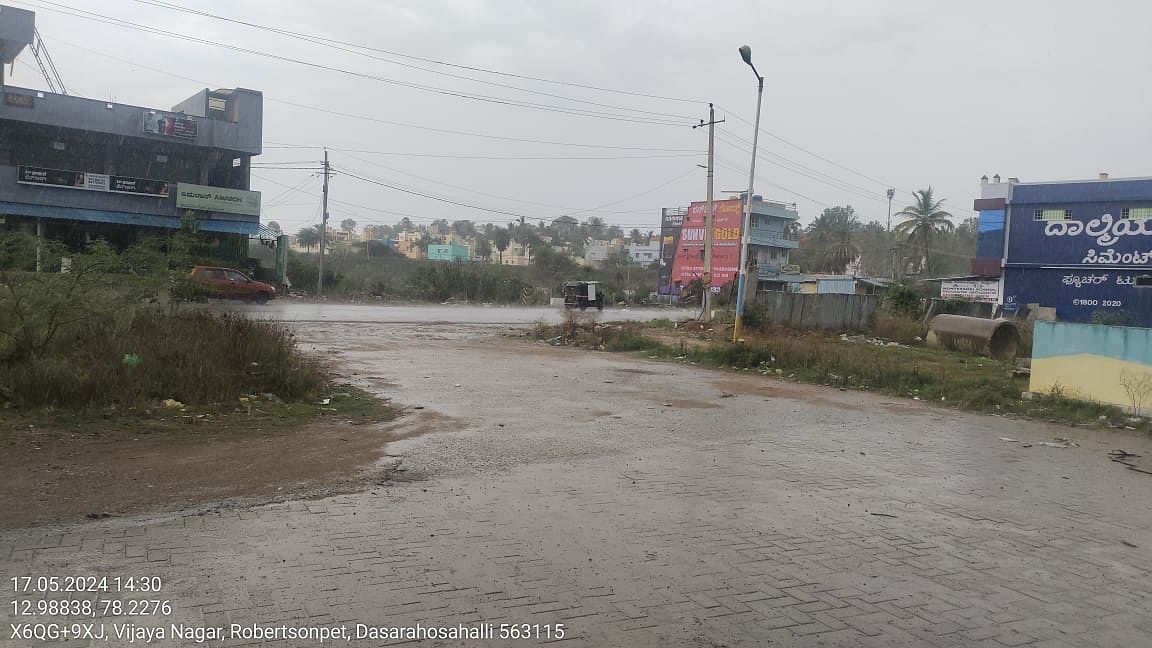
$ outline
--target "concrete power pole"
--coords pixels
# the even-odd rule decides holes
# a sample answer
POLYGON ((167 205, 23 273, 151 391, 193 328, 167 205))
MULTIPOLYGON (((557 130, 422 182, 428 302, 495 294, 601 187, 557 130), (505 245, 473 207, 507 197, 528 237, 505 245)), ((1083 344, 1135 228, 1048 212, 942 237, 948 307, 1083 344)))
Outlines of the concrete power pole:
MULTIPOLYGON (((892 201, 895 194, 895 188, 889 188, 886 192, 888 203, 887 232, 891 232, 892 201)), ((891 274, 893 278, 895 278, 896 272, 896 263, 897 265, 895 248, 893 248, 891 274)))
POLYGON ((322 297, 323 293, 324 263, 325 244, 326 238, 327 224, 329 216, 328 209, 328 202, 330 169, 326 147, 324 151, 323 174, 323 182, 322 215, 320 233, 317 295, 322 297))
POLYGON ((716 124, 725 120, 715 121, 714 106, 710 102, 709 107, 709 121, 693 126, 695 128, 706 125, 709 127, 705 226, 704 255, 704 270, 701 319, 705 322, 710 322, 712 317, 712 261, 714 230, 713 220, 714 214, 714 137, 716 124))

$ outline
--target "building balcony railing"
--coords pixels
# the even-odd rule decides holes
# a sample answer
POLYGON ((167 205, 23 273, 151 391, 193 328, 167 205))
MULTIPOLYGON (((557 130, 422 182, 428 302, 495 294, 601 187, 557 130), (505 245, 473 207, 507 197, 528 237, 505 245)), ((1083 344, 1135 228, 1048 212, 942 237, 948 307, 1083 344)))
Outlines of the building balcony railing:
POLYGON ((792 239, 786 234, 776 231, 755 228, 749 230, 749 244, 756 245, 790 249, 797 249, 799 245, 798 241, 792 239))
POLYGON ((790 278, 794 279, 799 276, 798 271, 799 268, 795 265, 782 265, 778 263, 765 263, 756 265, 757 274, 759 280, 784 280, 790 278))

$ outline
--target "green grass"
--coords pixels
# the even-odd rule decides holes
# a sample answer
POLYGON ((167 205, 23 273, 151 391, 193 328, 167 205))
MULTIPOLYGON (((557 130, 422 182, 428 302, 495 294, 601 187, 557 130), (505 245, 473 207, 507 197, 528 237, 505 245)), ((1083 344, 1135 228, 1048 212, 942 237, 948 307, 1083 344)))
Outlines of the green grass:
MULTIPOLYGON (((807 333, 777 334, 743 344, 722 343, 669 345, 648 336, 652 329, 641 323, 621 323, 616 325, 585 327, 566 339, 572 345, 616 352, 635 352, 649 357, 691 363, 709 367, 755 372, 784 379, 847 389, 878 392, 961 409, 1077 424, 1100 424, 1100 416, 1113 423, 1126 422, 1127 417, 1119 407, 1052 395, 1037 395, 1031 400, 1021 400, 1021 393, 1028 390, 1028 378, 1015 376, 1011 365, 991 359, 926 348, 882 346, 861 342, 843 342, 837 337, 807 333)), ((539 327, 536 336, 544 338, 556 335, 553 328, 539 327)), ((1149 430, 1147 419, 1138 426, 1149 430)))
POLYGON ((160 402, 121 407, 115 405, 78 411, 59 409, 20 410, 7 409, 0 418, 0 442, 22 438, 35 430, 62 432, 72 435, 112 440, 164 435, 173 439, 202 440, 206 438, 233 438, 254 435, 280 433, 319 421, 361 424, 389 421, 397 417, 397 409, 364 390, 348 385, 334 385, 322 391, 315 400, 288 402, 256 397, 238 398, 230 402, 205 405, 181 405, 169 407, 160 402))
POLYGON ((322 367, 298 351, 291 333, 283 324, 250 319, 238 314, 216 314, 196 309, 139 308, 135 313, 100 315, 71 324, 38 353, 24 353, 14 348, 0 365, 0 401, 19 408, 50 408, 82 409, 112 405, 127 407, 167 399, 198 405, 230 402, 243 395, 271 393, 283 400, 308 400, 322 393, 329 381, 322 367))

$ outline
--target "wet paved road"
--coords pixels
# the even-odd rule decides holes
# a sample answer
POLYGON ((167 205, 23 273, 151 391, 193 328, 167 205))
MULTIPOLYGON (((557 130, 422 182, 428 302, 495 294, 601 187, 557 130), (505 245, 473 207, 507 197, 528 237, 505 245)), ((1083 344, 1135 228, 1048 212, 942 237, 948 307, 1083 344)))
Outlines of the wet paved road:
MULTIPOLYGON (((469 305, 389 305, 320 303, 296 301, 289 299, 272 301, 265 305, 254 305, 235 302, 215 303, 211 308, 244 312, 256 316, 292 322, 413 323, 529 324, 539 321, 554 323, 560 322, 565 310, 556 307, 483 306, 469 305)), ((597 313, 601 321, 647 320, 661 318, 680 318, 692 316, 690 310, 667 307, 620 308, 614 307, 601 312, 593 310, 586 312, 597 313)))
MULTIPOLYGON (((336 359, 350 378, 414 408, 397 430, 415 435, 388 448, 401 479, 329 499, 107 520, 71 526, 0 533, 0 574, 11 575, 84 574, 161 576, 174 613, 161 622, 228 628, 230 624, 327 628, 506 623, 565 624, 565 646, 1152 646, 1152 477, 1123 469, 1104 455, 1112 447, 1152 454, 1151 442, 1110 432, 1061 428, 951 412, 879 396, 800 386, 744 375, 486 337, 505 326, 310 322, 298 325, 300 339, 336 359), (1062 449, 1004 443, 998 437, 1038 440, 1073 435, 1082 447, 1062 449)), ((411 646, 535 645, 541 641, 428 640, 411 646)), ((9 642, 5 645, 119 645, 83 640, 65 643, 9 642)), ((291 640, 269 645, 316 646, 315 641, 291 640)), ((193 645, 170 636, 157 645, 193 645)), ((345 645, 401 643, 366 639, 345 645)), ((255 640, 210 645, 264 645, 255 640)), ((14 596, 0 596, 6 615, 14 596)))

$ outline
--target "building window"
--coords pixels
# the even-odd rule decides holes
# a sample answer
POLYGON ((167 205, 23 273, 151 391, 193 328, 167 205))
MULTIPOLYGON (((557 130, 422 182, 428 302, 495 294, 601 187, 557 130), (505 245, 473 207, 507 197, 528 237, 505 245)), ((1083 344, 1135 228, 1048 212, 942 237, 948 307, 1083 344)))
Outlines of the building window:
POLYGON ((1145 220, 1152 219, 1152 207, 1143 207, 1141 208, 1123 208, 1121 214, 1123 219, 1145 220))
POLYGON ((1072 211, 1069 209, 1038 209, 1034 211, 1034 221, 1049 221, 1070 220, 1072 217, 1072 211))

